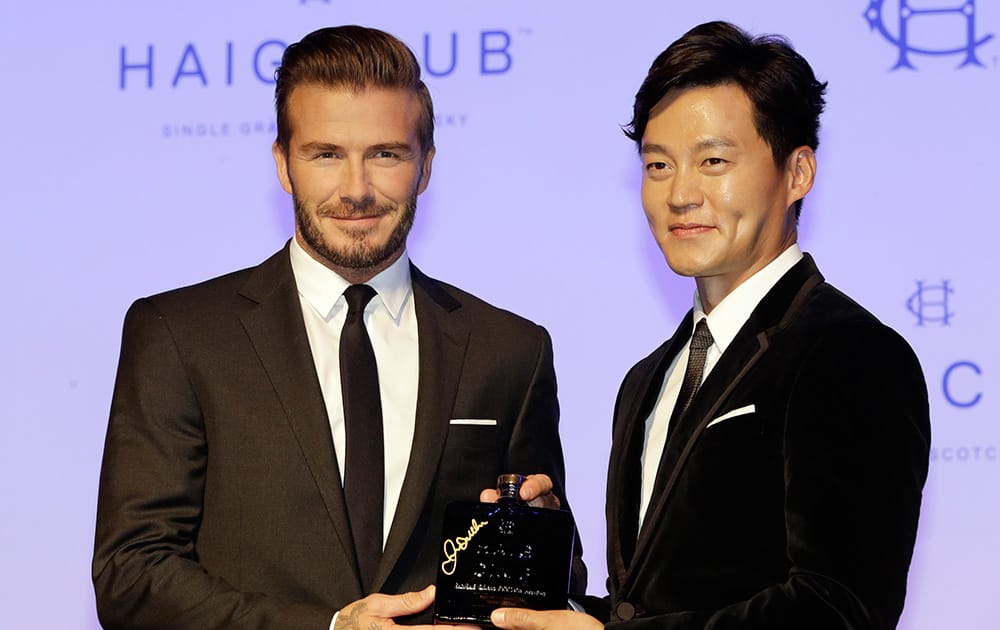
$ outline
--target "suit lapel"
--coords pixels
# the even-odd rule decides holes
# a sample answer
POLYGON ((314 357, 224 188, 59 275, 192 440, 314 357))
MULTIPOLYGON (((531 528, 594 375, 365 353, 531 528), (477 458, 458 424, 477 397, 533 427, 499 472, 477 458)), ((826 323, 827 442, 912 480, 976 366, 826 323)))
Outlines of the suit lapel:
POLYGON ((374 590, 380 588, 390 574, 414 532, 427 500, 443 452, 468 342, 469 330, 458 312, 461 304, 411 264, 414 305, 417 319, 419 352, 419 373, 414 438, 400 497, 375 579, 374 590))
POLYGON ((300 303, 290 264, 287 246, 260 265, 240 293, 257 304, 241 317, 244 327, 270 380, 325 505, 345 557, 342 562, 329 560, 337 566, 356 566, 353 543, 346 515, 346 506, 327 413, 302 316, 300 303))
MULTIPOLYGON (((677 426, 672 430, 663 455, 666 462, 674 462, 673 465, 662 466, 658 472, 651 501, 636 543, 635 560, 629 568, 623 585, 627 589, 633 584, 646 562, 650 561, 648 549, 664 516, 668 502, 686 461, 697 442, 699 436, 742 380, 770 347, 772 337, 780 332, 795 315, 813 288, 823 280, 811 257, 807 254, 777 282, 759 303, 710 373, 677 426)), ((680 337, 681 347, 688 339, 693 323, 688 321, 675 333, 674 345, 680 337)), ((657 395, 662 382, 662 376, 650 385, 646 397, 657 395)), ((634 422, 641 424, 645 418, 643 414, 634 422)))
POLYGON ((623 584, 628 565, 633 561, 637 538, 641 487, 641 457, 645 435, 645 421, 655 405, 664 376, 671 362, 684 346, 692 331, 691 316, 690 312, 673 336, 648 358, 649 367, 638 375, 638 382, 627 392, 623 392, 620 404, 622 408, 615 413, 620 420, 614 430, 608 488, 616 488, 621 490, 608 495, 608 524, 618 529, 609 538, 608 559, 613 579, 623 584))
POLYGON ((638 573, 648 556, 648 547, 655 534, 678 478, 689 455, 702 431, 743 377, 767 350, 762 333, 759 338, 754 336, 735 339, 708 376, 685 413, 679 420, 676 427, 670 428, 670 434, 661 457, 662 464, 658 470, 651 499, 636 546, 635 562, 629 574, 629 578, 638 573))

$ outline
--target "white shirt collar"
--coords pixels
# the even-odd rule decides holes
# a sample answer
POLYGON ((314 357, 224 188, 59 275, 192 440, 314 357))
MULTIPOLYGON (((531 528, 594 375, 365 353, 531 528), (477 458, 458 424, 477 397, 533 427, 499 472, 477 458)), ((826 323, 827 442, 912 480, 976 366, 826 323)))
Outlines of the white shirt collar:
POLYGON ((694 300, 694 323, 698 321, 705 316, 715 344, 721 352, 725 351, 759 303, 784 274, 796 264, 804 255, 796 242, 790 246, 775 259, 738 286, 719 303, 710 314, 706 315, 696 290, 694 300))
MULTIPOLYGON (((289 248, 291 265, 299 293, 319 315, 329 322, 338 308, 346 308, 342 295, 344 291, 351 283, 310 256, 293 237, 289 248)), ((411 290, 411 276, 408 256, 405 249, 401 256, 391 265, 366 283, 375 289, 381 302, 392 319, 399 322, 404 305, 411 290)))

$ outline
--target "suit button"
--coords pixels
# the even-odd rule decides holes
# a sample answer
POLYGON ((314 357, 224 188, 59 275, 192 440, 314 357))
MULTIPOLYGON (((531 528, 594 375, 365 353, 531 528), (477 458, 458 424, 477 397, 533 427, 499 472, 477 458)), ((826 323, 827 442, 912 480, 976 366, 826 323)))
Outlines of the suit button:
POLYGON ((623 621, 630 621, 635 615, 635 608, 630 602, 623 602, 616 606, 616 612, 619 619, 623 621))

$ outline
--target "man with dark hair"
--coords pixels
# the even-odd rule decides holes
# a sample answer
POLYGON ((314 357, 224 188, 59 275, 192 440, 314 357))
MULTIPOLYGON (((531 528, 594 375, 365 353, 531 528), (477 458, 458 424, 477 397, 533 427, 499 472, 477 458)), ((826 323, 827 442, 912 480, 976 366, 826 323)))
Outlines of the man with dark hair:
POLYGON ((826 85, 817 81, 809 64, 780 37, 753 37, 728 23, 714 22, 697 26, 668 47, 654 62, 637 95, 628 135, 637 143, 643 166, 642 201, 650 226, 669 266, 678 274, 695 278, 694 306, 671 338, 627 372, 616 401, 607 493, 609 596, 587 606, 596 617, 565 611, 497 610, 493 619, 500 628, 653 628, 879 629, 895 627, 902 610, 928 461, 930 433, 926 387, 917 358, 901 337, 823 279, 811 257, 797 246, 797 213, 815 178, 818 127, 826 85))
MULTIPOLYGON (((106 628, 368 628, 429 621, 444 509, 449 500, 471 500, 501 472, 538 472, 562 494, 564 476, 551 342, 544 328, 424 275, 409 262, 405 247, 419 195, 428 185, 434 153, 432 104, 414 55, 401 41, 379 30, 349 26, 317 30, 286 50, 276 79, 278 134, 273 150, 279 181, 295 202, 295 235, 283 249, 258 266, 135 302, 127 313, 101 475, 93 574, 100 620, 106 628)), ((577 557, 574 589, 583 590, 586 576, 577 557)))

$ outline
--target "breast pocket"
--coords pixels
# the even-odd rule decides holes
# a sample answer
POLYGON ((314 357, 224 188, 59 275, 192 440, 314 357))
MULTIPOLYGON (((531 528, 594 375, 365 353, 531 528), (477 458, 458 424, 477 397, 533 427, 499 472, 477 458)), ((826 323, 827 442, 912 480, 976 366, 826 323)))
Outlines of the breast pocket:
POLYGON ((489 450, 498 448, 498 428, 496 420, 460 418, 451 420, 445 444, 445 450, 456 449, 485 449, 489 450))
POLYGON ((504 471, 500 470, 506 449, 500 442, 500 433, 497 424, 450 424, 441 463, 439 478, 439 487, 444 494, 460 500, 477 500, 481 490, 495 487, 497 476, 504 471))
POLYGON ((762 491, 770 494, 774 484, 782 482, 780 433, 765 431, 766 418, 759 407, 755 410, 729 414, 723 412, 710 422, 698 437, 689 455, 679 485, 685 490, 681 493, 688 509, 710 514, 742 515, 734 520, 727 516, 714 526, 716 535, 720 535, 730 527, 738 528, 745 525, 744 515, 757 513, 762 491))

